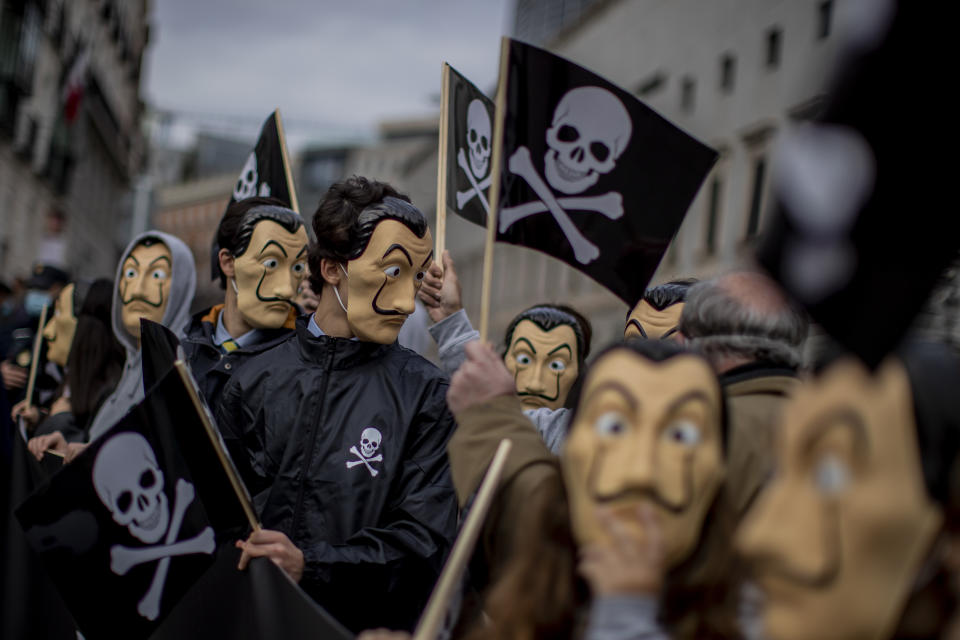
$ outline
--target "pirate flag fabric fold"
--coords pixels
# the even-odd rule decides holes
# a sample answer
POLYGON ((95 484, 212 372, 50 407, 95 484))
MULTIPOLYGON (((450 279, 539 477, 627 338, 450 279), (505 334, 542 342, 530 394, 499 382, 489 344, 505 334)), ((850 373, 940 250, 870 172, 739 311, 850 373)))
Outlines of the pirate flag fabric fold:
POLYGON ((175 369, 162 378, 121 422, 97 439, 16 510, 28 542, 37 551, 81 631, 89 638, 109 637, 146 638, 200 576, 212 565, 217 544, 237 538, 235 532, 246 525, 243 512, 219 462, 211 462, 211 444, 185 387, 175 369))
POLYGON ((551 53, 517 41, 504 39, 498 105, 502 108, 494 135, 503 152, 493 154, 499 165, 492 170, 500 176, 497 239, 545 252, 582 271, 632 306, 640 298, 718 154, 672 124, 629 93, 589 71, 551 53))
POLYGON ((489 208, 489 188, 491 183, 492 125, 495 108, 494 102, 488 98, 473 84, 450 66, 446 75, 446 118, 447 130, 445 155, 446 163, 446 205, 448 209, 479 225, 485 225, 489 208))
POLYGON ((932 86, 950 72, 950 56, 934 50, 950 38, 920 5, 903 1, 889 4, 875 19, 861 25, 845 45, 845 57, 822 114, 816 121, 801 124, 786 132, 775 162, 774 205, 769 226, 758 248, 758 260, 834 339, 873 368, 898 345, 960 247, 960 221, 948 211, 953 199, 953 163, 932 160, 953 147, 941 125, 952 117, 945 102, 921 99, 889 89, 890 68, 915 68, 915 86, 932 86))
MULTIPOLYGON (((255 147, 248 157, 239 175, 227 207, 236 202, 255 196, 270 197, 278 199, 295 211, 299 211, 296 193, 279 110, 275 110, 263 124, 255 147)), ((218 256, 219 247, 214 237, 211 253, 211 271, 213 280, 218 279, 220 274, 218 256)))

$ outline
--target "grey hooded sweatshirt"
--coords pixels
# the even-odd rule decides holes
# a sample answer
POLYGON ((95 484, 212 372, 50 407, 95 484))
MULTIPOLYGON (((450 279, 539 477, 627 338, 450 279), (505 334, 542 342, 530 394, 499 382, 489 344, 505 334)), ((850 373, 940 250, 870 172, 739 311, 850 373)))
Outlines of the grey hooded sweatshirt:
POLYGON ((125 249, 116 271, 112 312, 112 326, 115 336, 124 347, 127 355, 122 375, 114 391, 104 402, 91 423, 89 437, 91 441, 100 436, 120 420, 134 406, 144 398, 141 358, 138 342, 125 328, 122 321, 122 306, 119 290, 124 261, 138 244, 149 238, 161 241, 168 247, 172 258, 172 268, 170 294, 161 323, 181 338, 190 318, 190 308, 196 288, 196 275, 193 256, 183 241, 169 234, 157 231, 149 231, 135 237, 125 249))

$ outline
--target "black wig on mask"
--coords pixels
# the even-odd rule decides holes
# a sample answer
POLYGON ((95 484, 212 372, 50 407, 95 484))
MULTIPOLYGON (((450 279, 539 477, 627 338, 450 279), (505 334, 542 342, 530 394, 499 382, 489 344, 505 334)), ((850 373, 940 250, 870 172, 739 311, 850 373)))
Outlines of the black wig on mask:
POLYGON ((309 249, 310 286, 317 296, 321 296, 324 283, 321 273, 321 261, 325 259, 345 263, 358 257, 364 252, 377 225, 384 220, 390 219, 400 221, 419 238, 423 238, 428 230, 426 217, 419 209, 410 203, 410 199, 388 184, 356 175, 330 187, 319 205, 312 222, 316 241, 309 249))
POLYGON ((541 304, 528 308, 512 319, 506 330, 504 341, 505 345, 505 350, 509 350, 516 327, 522 320, 528 320, 532 322, 543 331, 550 331, 559 326, 570 326, 575 334, 577 342, 577 363, 582 366, 589 353, 592 336, 592 327, 588 319, 571 307, 564 305, 541 304))
POLYGON ((260 222, 266 220, 274 221, 290 233, 294 233, 304 224, 302 218, 278 199, 265 197, 252 197, 231 204, 220 221, 211 251, 211 268, 212 280, 219 277, 221 289, 226 287, 226 278, 219 268, 219 249, 225 249, 235 258, 244 254, 248 246, 256 225, 260 222))
MULTIPOLYGON (((647 289, 644 294, 641 300, 637 302, 645 301, 657 311, 662 311, 668 307, 678 303, 685 302, 687 293, 690 287, 699 281, 694 278, 687 278, 670 281, 647 289)), ((628 319, 634 308, 630 308, 627 312, 628 319)))

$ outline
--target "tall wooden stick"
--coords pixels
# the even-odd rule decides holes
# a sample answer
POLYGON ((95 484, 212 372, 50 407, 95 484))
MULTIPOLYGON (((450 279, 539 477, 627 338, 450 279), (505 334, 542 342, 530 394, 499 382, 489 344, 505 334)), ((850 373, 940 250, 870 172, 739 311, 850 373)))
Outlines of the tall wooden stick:
POLYGON ((494 244, 496 239, 500 194, 500 182, 502 165, 504 128, 506 108, 507 75, 509 58, 509 38, 503 37, 501 43, 500 67, 496 103, 491 166, 492 179, 489 194, 489 210, 487 218, 487 231, 484 252, 481 297, 480 340, 486 343, 489 333, 490 305, 493 272, 494 244))
POLYGON ((438 136, 439 143, 438 154, 437 189, 435 237, 435 261, 443 267, 442 254, 445 247, 447 208, 446 202, 447 196, 447 159, 449 139, 449 119, 448 115, 449 103, 450 66, 444 61, 441 71, 441 100, 438 136))
POLYGON ((251 498, 236 469, 226 452, 224 444, 210 417, 209 412, 199 396, 196 384, 187 366, 183 360, 177 360, 174 364, 187 391, 222 466, 253 530, 257 531, 262 528, 256 516, 251 498))
POLYGON ((435 640, 445 614, 471 555, 490 506, 512 444, 511 440, 503 439, 499 444, 491 463, 478 490, 475 500, 454 543, 452 550, 413 635, 413 640, 435 640))
POLYGON ((290 195, 291 205, 292 210, 298 213, 300 212, 295 186, 292 175, 291 167, 286 143, 285 134, 279 109, 278 107, 275 111, 276 124, 281 150, 288 191, 290 195))
POLYGON ((37 332, 35 338, 32 353, 32 358, 29 373, 26 394, 26 409, 30 408, 32 404, 32 400, 39 364, 41 347, 43 343, 43 331, 46 323, 46 319, 48 311, 48 304, 45 303, 42 308, 37 332))

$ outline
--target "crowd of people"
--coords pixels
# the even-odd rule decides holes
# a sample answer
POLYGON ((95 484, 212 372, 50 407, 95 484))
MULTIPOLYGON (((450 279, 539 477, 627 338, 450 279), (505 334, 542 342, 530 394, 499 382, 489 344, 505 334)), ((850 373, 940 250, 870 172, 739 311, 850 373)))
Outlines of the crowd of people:
POLYGON ((231 204, 216 230, 212 276, 223 288, 223 302, 190 315, 196 282, 194 259, 181 239, 153 230, 138 236, 124 249, 114 280, 73 280, 61 270, 40 265, 18 292, 4 286, 2 392, 12 422, 24 424, 28 449, 38 460, 53 455, 68 464, 145 397, 140 320, 158 322, 175 333, 263 526, 236 541, 239 571, 255 558, 269 558, 347 628, 367 639, 405 637, 415 627, 500 440, 514 443, 445 634, 470 639, 838 638, 955 637, 954 605, 960 588, 960 399, 952 387, 960 377, 960 358, 947 346, 909 340, 873 370, 840 349, 807 349, 808 317, 771 278, 758 271, 736 271, 701 281, 685 279, 652 286, 625 316, 622 341, 593 346, 591 325, 583 313, 561 302, 536 304, 513 317, 499 346, 481 342, 463 307, 454 261, 448 252, 436 256, 426 216, 389 184, 354 176, 332 185, 312 216, 313 241, 299 215, 277 200, 257 196, 231 204), (438 355, 436 365, 397 340, 419 302, 426 311, 438 355), (25 398, 31 353, 29 334, 45 301, 52 309, 43 332, 45 354, 33 397, 25 398))

